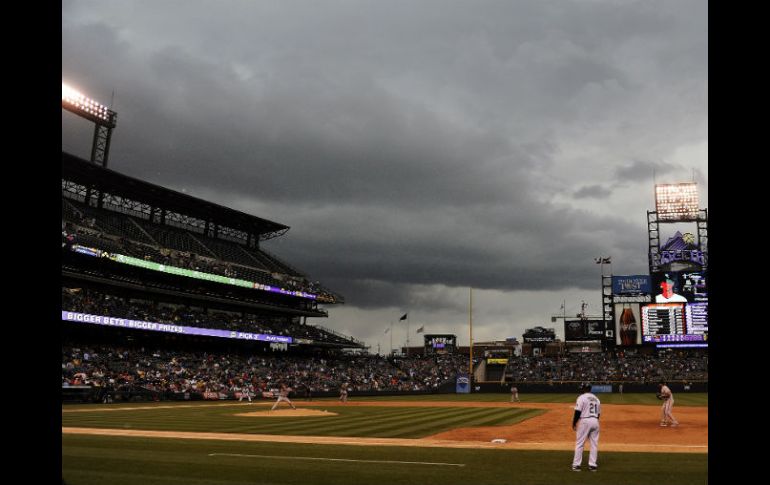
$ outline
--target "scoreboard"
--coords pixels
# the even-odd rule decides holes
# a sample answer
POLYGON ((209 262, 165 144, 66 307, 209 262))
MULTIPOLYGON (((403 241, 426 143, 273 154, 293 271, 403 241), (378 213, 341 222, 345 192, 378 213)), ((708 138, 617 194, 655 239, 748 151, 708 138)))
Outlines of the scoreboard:
POLYGON ((648 343, 700 342, 708 341, 708 302, 698 302, 696 303, 660 303, 647 305, 642 307, 642 326, 643 342, 648 343))
POLYGON ((663 303, 661 304, 649 305, 642 308, 642 323, 643 335, 647 336, 670 335, 684 335, 686 332, 686 325, 684 313, 684 305, 673 303, 663 303))
POLYGON ((424 346, 426 355, 439 354, 451 354, 455 352, 457 344, 456 341, 456 336, 451 334, 441 334, 427 335, 424 336, 424 346))

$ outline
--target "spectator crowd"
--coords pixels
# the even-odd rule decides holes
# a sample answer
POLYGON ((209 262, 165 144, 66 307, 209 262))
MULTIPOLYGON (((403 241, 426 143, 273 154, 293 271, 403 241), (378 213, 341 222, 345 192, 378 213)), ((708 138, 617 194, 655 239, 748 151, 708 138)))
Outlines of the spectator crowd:
POLYGON ((516 382, 552 382, 575 381, 607 382, 616 381, 647 383, 655 383, 661 379, 670 380, 701 381, 708 380, 708 354, 701 351, 682 349, 674 351, 649 354, 616 352, 583 353, 567 353, 557 356, 528 357, 523 356, 512 359, 506 369, 506 373, 516 382))
POLYGON ((430 391, 449 381, 453 382, 457 373, 467 371, 467 356, 405 357, 389 358, 373 355, 356 356, 348 355, 314 357, 263 355, 243 353, 216 353, 108 345, 83 345, 70 343, 62 346, 62 387, 88 386, 117 389, 140 389, 162 393, 199 393, 210 392, 228 395, 246 389, 257 393, 267 391, 283 383, 301 392, 309 388, 311 393, 337 391, 344 385, 351 391, 430 391))

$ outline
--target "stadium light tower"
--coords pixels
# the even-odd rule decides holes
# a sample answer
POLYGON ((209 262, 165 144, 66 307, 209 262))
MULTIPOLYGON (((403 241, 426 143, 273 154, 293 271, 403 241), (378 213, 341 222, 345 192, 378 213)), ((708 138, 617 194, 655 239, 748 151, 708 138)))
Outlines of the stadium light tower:
POLYGON ((92 144, 91 161, 105 168, 107 167, 110 142, 112 131, 116 125, 117 113, 103 105, 85 96, 62 82, 62 108, 67 110, 95 124, 94 136, 92 144))
POLYGON ((701 269, 705 271, 707 266, 708 244, 708 216, 707 209, 700 209, 697 186, 695 182, 686 182, 673 184, 655 184, 655 195, 656 211, 647 211, 648 223, 649 255, 649 264, 650 274, 660 272, 663 265, 661 261, 660 232, 660 224, 683 223, 690 223, 695 222, 697 226, 697 249, 702 252, 704 258, 701 269))

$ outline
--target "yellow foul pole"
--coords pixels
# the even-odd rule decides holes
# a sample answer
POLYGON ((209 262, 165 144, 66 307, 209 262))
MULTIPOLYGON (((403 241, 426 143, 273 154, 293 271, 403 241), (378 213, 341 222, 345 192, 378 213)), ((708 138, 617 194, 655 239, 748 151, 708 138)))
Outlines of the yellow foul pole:
POLYGON ((473 344, 472 321, 472 304, 473 300, 472 295, 472 287, 469 290, 470 301, 469 302, 469 339, 470 343, 469 372, 469 385, 473 385, 473 344))

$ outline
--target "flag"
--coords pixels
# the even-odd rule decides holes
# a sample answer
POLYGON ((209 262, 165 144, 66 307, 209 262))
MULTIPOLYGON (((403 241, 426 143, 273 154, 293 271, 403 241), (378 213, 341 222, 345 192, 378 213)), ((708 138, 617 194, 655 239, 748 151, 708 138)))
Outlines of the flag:
POLYGON ((564 310, 565 306, 564 308, 564 304, 562 304, 560 308, 562 310, 564 310))
POLYGON ((400 317, 399 321, 406 320, 407 318, 407 314, 405 314, 401 317, 400 317))
POLYGON ((416 333, 422 333, 424 329, 424 325, 422 326, 416 330, 416 333))
POLYGON ((390 330, 390 328, 386 328, 384 332, 384 334, 387 334, 390 330))
POLYGON ((604 258, 602 261, 603 264, 611 264, 611 262, 610 257, 606 257, 608 258, 604 258))

